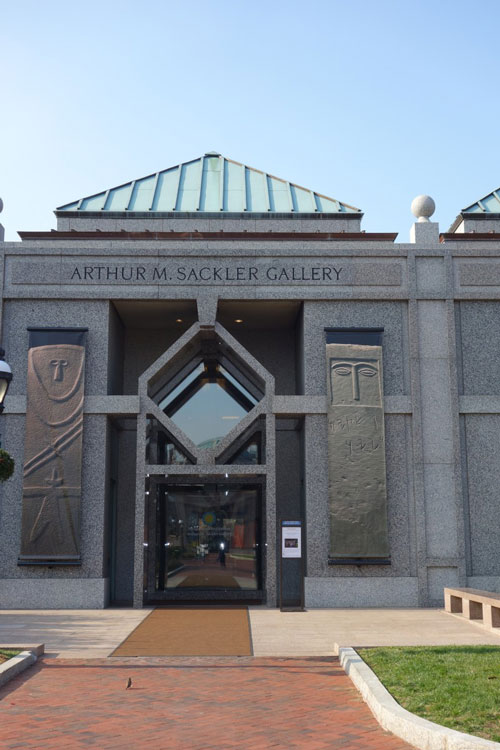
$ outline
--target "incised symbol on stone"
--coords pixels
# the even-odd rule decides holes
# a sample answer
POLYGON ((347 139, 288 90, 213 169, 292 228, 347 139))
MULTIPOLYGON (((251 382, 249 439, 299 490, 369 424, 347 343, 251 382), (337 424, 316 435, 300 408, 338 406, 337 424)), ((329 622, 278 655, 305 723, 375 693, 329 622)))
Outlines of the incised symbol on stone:
POLYGON ((54 368, 53 379, 55 381, 64 381, 64 369, 68 367, 68 361, 63 359, 54 359, 50 361, 50 366, 54 368))
POLYGON ((380 346, 328 343, 326 347, 327 359, 327 388, 329 392, 328 418, 330 528, 330 558, 385 558, 389 553, 387 528, 384 421, 382 386, 382 350, 380 346))
POLYGON ((363 383, 364 379, 374 379, 378 374, 377 359, 368 360, 346 359, 340 360, 331 358, 330 363, 330 393, 331 403, 347 403, 363 401, 368 404, 380 402, 378 378, 367 388, 368 383, 363 383), (350 388, 338 378, 349 378, 350 388), (363 385, 363 393, 360 392, 363 385))
POLYGON ((69 344, 49 344, 30 348, 28 356, 26 435, 23 492, 23 512, 21 557, 48 558, 66 557, 75 558, 79 553, 79 529, 84 383, 84 346, 69 344))

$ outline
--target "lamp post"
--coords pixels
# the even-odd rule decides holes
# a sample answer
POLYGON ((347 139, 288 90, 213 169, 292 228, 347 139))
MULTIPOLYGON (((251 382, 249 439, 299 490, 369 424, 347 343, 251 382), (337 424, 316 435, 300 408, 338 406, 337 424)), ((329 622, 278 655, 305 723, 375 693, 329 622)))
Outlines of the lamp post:
POLYGON ((4 400, 8 390, 10 383, 12 379, 12 373, 11 369, 9 365, 4 359, 5 353, 4 349, 0 347, 0 413, 2 413, 4 409, 4 400))

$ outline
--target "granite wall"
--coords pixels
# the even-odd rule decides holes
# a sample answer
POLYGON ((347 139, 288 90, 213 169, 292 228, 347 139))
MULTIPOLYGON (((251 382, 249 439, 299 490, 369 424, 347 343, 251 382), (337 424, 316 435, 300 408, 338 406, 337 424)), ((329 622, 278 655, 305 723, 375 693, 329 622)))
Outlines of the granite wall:
MULTIPOLYGON (((63 606, 64 601, 73 608, 102 607, 106 605, 108 593, 107 558, 108 441, 107 416, 85 414, 83 424, 81 523, 80 527, 82 556, 80 566, 59 566, 17 565, 20 546, 22 480, 24 458, 24 407, 19 408, 20 414, 5 413, 2 418, 2 444, 14 457, 16 464, 15 476, 0 488, 0 584, 0 607, 40 607, 49 608, 63 606)), ((49 300, 9 300, 4 303, 3 340, 9 362, 15 375, 9 393, 12 403, 16 403, 15 397, 26 394, 26 381, 29 326, 87 326, 85 381, 86 396, 106 394, 108 386, 108 359, 109 303, 104 301, 69 302, 49 300)))
MULTIPOLYGON (((111 561, 114 555, 113 598, 124 602, 132 599, 135 553, 135 602, 142 604, 142 520, 134 498, 143 496, 144 480, 135 473, 136 444, 135 421, 139 413, 138 378, 185 330, 148 322, 133 324, 133 305, 146 299, 155 316, 156 300, 193 300, 197 293, 208 325, 219 301, 245 300, 249 307, 262 305, 261 322, 273 300, 294 300, 297 318, 282 328, 263 325, 230 330, 240 344, 274 376, 276 388, 266 407, 271 467, 266 478, 269 499, 266 519, 272 563, 268 577, 271 605, 275 600, 276 518, 300 504, 299 481, 303 469, 307 539, 306 605, 311 606, 439 606, 444 585, 460 584, 500 591, 499 541, 500 383, 497 352, 500 348, 500 270, 495 242, 439 242, 437 224, 415 225, 412 244, 353 239, 246 243, 244 252, 237 240, 207 240, 201 251, 195 240, 133 245, 141 263, 178 262, 183 251, 194 265, 223 257, 232 263, 242 256, 264 269, 272 262, 309 268, 323 263, 343 265, 343 277, 331 286, 298 283, 209 287, 154 285, 105 286, 63 283, 59 277, 62 252, 70 259, 122 257, 123 242, 65 240, 63 251, 51 241, 3 244, 8 259, 5 268, 2 342, 15 375, 1 422, 2 444, 13 453, 17 465, 13 479, 0 488, 0 606, 60 606, 103 607, 107 602, 111 561), (77 567, 18 566, 28 339, 27 326, 87 326, 83 452, 82 565, 77 567), (324 328, 383 328, 384 381, 390 566, 328 566, 328 507, 324 328), (275 414, 280 428, 284 416, 303 424, 303 449, 298 433, 273 428, 275 414), (115 546, 109 546, 113 527, 112 491, 116 502, 115 546), (127 301, 127 320, 119 315, 120 301, 127 301), (279 465, 274 475, 274 455, 279 465)), ((188 219, 185 229, 200 226, 198 219, 188 219)), ((266 230, 276 226, 262 218, 266 230)), ((241 227, 257 226, 240 219, 241 227)))
POLYGON ((383 346, 384 366, 384 396, 409 394, 409 359, 407 303, 399 301, 375 301, 333 300, 331 301, 305 301, 304 306, 303 335, 304 367, 304 393, 309 394, 325 394, 325 335, 324 331, 325 327, 338 328, 384 328, 383 346))

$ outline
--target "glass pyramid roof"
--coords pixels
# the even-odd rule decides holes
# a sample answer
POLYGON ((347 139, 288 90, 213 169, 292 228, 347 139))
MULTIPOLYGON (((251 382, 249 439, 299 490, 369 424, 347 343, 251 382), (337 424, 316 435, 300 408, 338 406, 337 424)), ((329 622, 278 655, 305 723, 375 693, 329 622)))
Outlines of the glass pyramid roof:
POLYGON ((462 210, 462 213, 493 213, 497 214, 500 213, 500 188, 493 191, 473 204, 462 210))
POLYGON ((215 152, 210 152, 199 158, 58 207, 57 211, 97 212, 163 212, 292 213, 361 213, 359 209, 229 159, 215 152))

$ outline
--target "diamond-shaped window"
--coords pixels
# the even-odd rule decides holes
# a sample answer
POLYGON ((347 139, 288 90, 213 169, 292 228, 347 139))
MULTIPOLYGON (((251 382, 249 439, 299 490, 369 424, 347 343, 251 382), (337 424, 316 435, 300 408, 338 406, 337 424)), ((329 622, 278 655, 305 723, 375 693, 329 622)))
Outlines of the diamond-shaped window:
POLYGON ((225 359, 226 367, 213 357, 193 361, 193 367, 157 404, 189 438, 194 444, 203 449, 211 449, 258 403, 263 394, 256 390, 243 374, 225 359))
POLYGON ((186 455, 158 421, 154 418, 148 415, 146 427, 146 462, 152 464, 163 464, 174 465, 193 464, 194 462, 190 457, 186 455))

